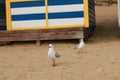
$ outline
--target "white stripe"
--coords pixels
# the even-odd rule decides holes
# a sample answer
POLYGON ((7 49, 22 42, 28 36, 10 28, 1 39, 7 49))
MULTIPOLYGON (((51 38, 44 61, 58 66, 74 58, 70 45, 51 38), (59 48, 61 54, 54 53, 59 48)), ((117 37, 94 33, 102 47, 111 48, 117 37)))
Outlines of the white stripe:
POLYGON ((25 14, 40 13, 45 13, 45 7, 27 7, 23 8, 12 8, 11 11, 12 15, 25 14))
POLYGON ((12 21, 12 27, 15 28, 21 28, 32 27, 36 27, 45 26, 46 24, 46 20, 30 20, 26 21, 12 21))
POLYGON ((48 11, 49 13, 58 12, 66 12, 79 11, 83 11, 84 9, 83 4, 77 4, 73 5, 66 5, 52 6, 48 6, 48 11))
POLYGON ((49 19, 49 26, 58 26, 69 25, 80 24, 84 24, 84 18, 70 18, 66 19, 49 19))

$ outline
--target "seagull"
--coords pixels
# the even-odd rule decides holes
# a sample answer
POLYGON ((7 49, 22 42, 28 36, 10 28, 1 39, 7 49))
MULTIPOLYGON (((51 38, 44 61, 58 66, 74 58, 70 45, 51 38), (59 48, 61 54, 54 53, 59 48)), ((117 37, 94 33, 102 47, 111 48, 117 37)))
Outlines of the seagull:
MULTIPOLYGON (((73 48, 76 49, 81 49, 81 53, 82 53, 82 49, 84 46, 84 41, 85 40, 81 39, 79 44, 75 47, 73 48)), ((78 53, 79 53, 79 52, 78 51, 78 53)))
POLYGON ((52 59, 53 63, 52 67, 53 65, 53 67, 56 66, 57 66, 55 62, 56 58, 61 56, 55 51, 55 50, 52 44, 49 44, 48 54, 48 58, 49 57, 52 59))

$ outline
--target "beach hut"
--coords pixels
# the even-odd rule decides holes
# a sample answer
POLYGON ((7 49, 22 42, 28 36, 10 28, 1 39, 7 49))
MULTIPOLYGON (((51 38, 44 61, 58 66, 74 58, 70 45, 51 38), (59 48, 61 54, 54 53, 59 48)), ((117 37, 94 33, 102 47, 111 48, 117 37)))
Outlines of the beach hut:
POLYGON ((0 10, 4 10, 1 12, 0 13, 0 17, 2 14, 2 18, 4 18, 2 24, 4 25, 3 28, 0 24, 1 29, 0 30, 0 41, 17 41, 36 40, 46 40, 65 39, 74 39, 87 38, 92 35, 95 28, 95 13, 94 0, 2 0, 2 1, 0 4, 0 10), (6 23, 5 25, 4 19, 6 19, 6 23), (6 13, 6 16, 3 14, 6 13), (6 4, 6 8, 5 6, 6 4))

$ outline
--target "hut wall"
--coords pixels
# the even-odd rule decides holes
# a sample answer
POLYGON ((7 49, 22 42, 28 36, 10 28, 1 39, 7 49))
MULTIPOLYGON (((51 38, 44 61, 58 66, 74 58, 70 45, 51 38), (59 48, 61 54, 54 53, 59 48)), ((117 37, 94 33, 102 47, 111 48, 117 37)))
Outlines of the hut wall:
POLYGON ((89 33, 88 31, 89 34, 87 35, 91 36, 93 33, 95 29, 96 23, 95 15, 95 11, 94 0, 88 0, 89 4, 88 5, 89 17, 89 33))
POLYGON ((5 14, 5 1, 4 0, 0 0, 0 30, 5 30, 6 28, 6 22, 5 17, 6 19, 5 14))

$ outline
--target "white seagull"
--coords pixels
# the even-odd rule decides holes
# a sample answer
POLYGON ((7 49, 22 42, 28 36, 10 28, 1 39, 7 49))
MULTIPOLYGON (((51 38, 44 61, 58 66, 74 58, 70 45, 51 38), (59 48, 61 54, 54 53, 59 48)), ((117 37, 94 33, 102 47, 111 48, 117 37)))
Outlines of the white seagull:
POLYGON ((55 61, 57 57, 60 57, 60 55, 58 55, 58 54, 55 50, 52 44, 49 44, 48 54, 48 58, 49 57, 52 59, 53 63, 52 67, 53 66, 57 66, 56 65, 55 61))
MULTIPOLYGON (((81 53, 82 51, 83 46, 84 48, 84 41, 85 40, 81 39, 79 44, 75 47, 73 48, 76 49, 81 49, 81 53)), ((79 51, 78 52, 79 54, 79 51)))

